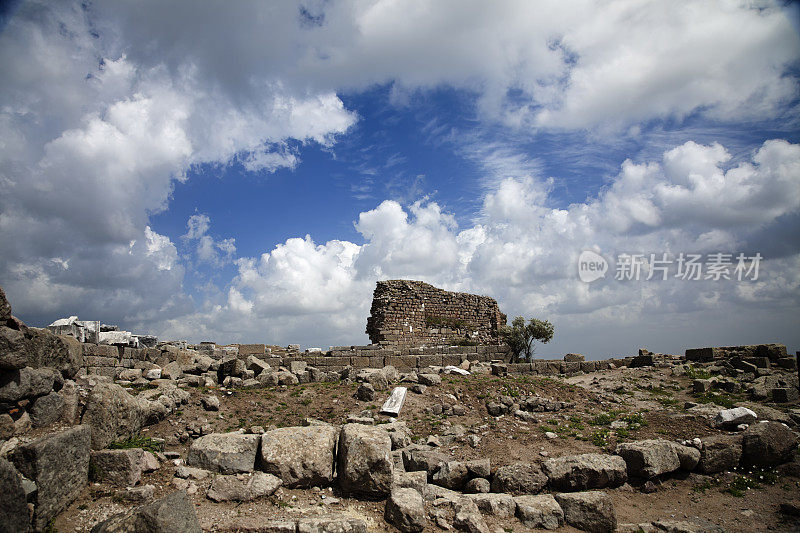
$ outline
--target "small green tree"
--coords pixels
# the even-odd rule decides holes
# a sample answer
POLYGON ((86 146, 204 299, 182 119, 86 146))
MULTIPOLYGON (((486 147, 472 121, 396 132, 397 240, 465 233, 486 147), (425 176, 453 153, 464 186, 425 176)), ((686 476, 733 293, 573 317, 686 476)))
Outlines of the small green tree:
POLYGON ((511 326, 503 326, 500 331, 500 338, 512 349, 513 362, 517 362, 522 358, 529 361, 535 351, 533 343, 536 339, 543 343, 548 343, 552 338, 554 334, 554 326, 548 320, 531 319, 527 325, 524 318, 520 316, 513 319, 511 326))

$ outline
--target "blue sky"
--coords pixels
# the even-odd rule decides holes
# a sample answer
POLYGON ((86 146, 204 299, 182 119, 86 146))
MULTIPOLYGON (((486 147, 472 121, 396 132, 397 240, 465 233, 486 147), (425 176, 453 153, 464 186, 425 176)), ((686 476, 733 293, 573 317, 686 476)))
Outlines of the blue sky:
POLYGON ((57 4, 28 1, 8 5, 0 38, 0 129, 5 140, 0 146, 0 280, 20 318, 38 326, 72 313, 169 338, 320 346, 367 343, 363 330, 375 281, 390 278, 422 279, 446 288, 492 295, 507 314, 550 318, 557 326, 553 343, 539 350, 543 357, 578 351, 593 357, 631 354, 640 346, 669 353, 695 346, 778 341, 797 348, 800 304, 800 143, 798 83, 800 48, 797 7, 764 1, 757 9, 723 2, 687 2, 675 10, 662 3, 582 2, 580 10, 549 2, 400 2, 377 0, 368 2, 241 2, 231 6, 126 2, 57 4), (611 276, 588 284, 577 279, 577 256, 590 249, 613 261, 619 253, 762 253, 761 278, 749 281, 617 281, 611 276))

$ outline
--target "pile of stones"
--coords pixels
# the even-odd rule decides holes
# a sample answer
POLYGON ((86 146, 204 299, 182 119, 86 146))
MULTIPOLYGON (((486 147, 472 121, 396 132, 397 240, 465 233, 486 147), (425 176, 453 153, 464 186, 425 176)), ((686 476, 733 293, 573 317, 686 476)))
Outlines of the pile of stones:
POLYGON ((502 395, 496 400, 488 400, 486 403, 486 408, 489 415, 495 417, 501 416, 507 414, 513 414, 519 418, 529 421, 535 421, 536 417, 532 413, 556 412, 564 409, 568 409, 574 407, 574 403, 554 400, 535 395, 521 397, 517 399, 507 395, 502 395))

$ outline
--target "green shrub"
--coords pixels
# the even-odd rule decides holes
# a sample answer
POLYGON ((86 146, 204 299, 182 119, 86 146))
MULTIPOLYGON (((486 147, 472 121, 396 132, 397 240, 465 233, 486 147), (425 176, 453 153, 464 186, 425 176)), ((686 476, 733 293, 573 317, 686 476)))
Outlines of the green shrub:
POLYGON ((722 393, 710 392, 698 393, 694 395, 697 402, 702 404, 713 403, 722 407, 729 408, 734 407, 736 402, 735 399, 728 395, 722 393))
POLYGON ((612 421, 616 418, 609 413, 601 413, 590 420, 589 423, 596 426, 603 426, 610 425, 612 421))
POLYGON ((136 436, 125 440, 113 442, 107 447, 110 449, 123 449, 140 448, 147 451, 153 452, 153 453, 162 451, 163 447, 163 443, 156 441, 149 437, 141 436, 136 436))
POLYGON ((686 371, 687 376, 692 379, 708 379, 712 377, 712 374, 706 370, 702 368, 698 368, 693 365, 689 365, 686 371))

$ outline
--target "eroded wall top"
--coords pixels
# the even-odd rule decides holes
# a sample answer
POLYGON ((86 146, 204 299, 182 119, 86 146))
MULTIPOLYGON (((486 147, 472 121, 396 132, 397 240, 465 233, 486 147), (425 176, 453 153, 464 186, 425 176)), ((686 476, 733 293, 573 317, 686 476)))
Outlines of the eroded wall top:
POLYGON ((506 325, 506 316, 500 312, 497 302, 493 298, 465 293, 449 292, 420 281, 398 280, 378 281, 374 293, 370 316, 367 321, 366 332, 373 344, 412 346, 425 346, 460 344, 466 341, 481 344, 499 344, 499 327, 506 325))

